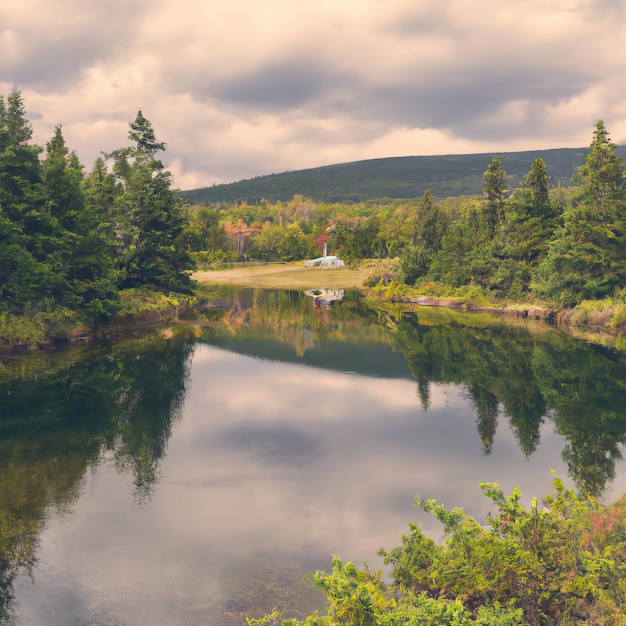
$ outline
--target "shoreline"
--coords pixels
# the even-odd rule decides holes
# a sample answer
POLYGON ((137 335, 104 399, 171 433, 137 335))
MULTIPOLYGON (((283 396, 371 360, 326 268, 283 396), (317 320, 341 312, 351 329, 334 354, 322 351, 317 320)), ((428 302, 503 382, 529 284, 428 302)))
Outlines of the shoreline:
POLYGON ((363 285, 368 270, 343 268, 333 269, 306 268, 300 263, 266 264, 247 267, 195 272, 191 277, 199 283, 194 295, 196 303, 187 302, 182 308, 194 311, 188 320, 178 306, 168 305, 157 310, 132 311, 127 307, 104 332, 89 331, 80 326, 63 338, 50 336, 43 340, 0 341, 0 356, 16 356, 95 340, 101 335, 113 339, 121 334, 130 334, 151 328, 157 332, 159 327, 169 327, 173 324, 203 324, 202 315, 219 307, 201 286, 236 285, 246 288, 302 290, 309 289, 357 289, 367 298, 391 304, 404 304, 413 306, 445 308, 470 313, 481 313, 500 317, 541 322, 587 341, 626 351, 626 305, 600 301, 582 304, 572 309, 546 307, 529 303, 502 304, 496 301, 487 304, 456 297, 437 297, 406 293, 385 293, 363 285), (199 318, 193 319, 199 313, 199 318))

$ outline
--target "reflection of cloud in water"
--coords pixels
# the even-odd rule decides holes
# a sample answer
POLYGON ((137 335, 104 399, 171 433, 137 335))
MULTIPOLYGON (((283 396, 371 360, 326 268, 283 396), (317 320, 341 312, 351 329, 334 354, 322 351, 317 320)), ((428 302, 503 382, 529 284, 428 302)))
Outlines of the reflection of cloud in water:
POLYGON ((221 444, 236 451, 250 452, 260 460, 262 464, 295 466, 309 465, 322 454, 322 447, 317 439, 310 434, 283 424, 274 424, 260 425, 253 423, 243 423, 235 427, 224 430, 221 434, 221 444))
MULTIPOLYGON (((162 479, 149 503, 137 510, 130 500, 127 478, 103 467, 96 469, 70 517, 62 521, 51 520, 41 539, 42 570, 37 573, 38 597, 53 612, 64 599, 56 595, 60 579, 67 580, 87 606, 105 602, 109 611, 127 624, 218 624, 206 616, 224 604, 232 572, 245 570, 244 564, 265 562, 269 553, 301 562, 305 569, 328 563, 332 552, 358 563, 364 558, 378 568, 377 548, 397 546, 410 521, 419 521, 434 537, 440 532, 437 523, 413 507, 415 496, 433 497, 450 507, 462 506, 468 513, 483 517, 491 507, 478 488, 480 482, 497 480, 507 492, 519 485, 526 499, 549 491, 552 467, 562 476, 566 473, 560 454, 564 442, 547 423, 543 426, 541 443, 529 462, 522 454, 504 416, 500 418, 491 456, 483 457, 473 409, 464 401, 462 389, 453 385, 431 385, 431 408, 425 413, 420 407, 415 381, 371 378, 246 357, 201 345, 195 350, 183 418, 174 428, 162 466, 162 479)), ((78 602, 67 594, 67 602, 78 602)))
MULTIPOLYGON (((191 393, 201 395, 200 406, 228 407, 228 412, 211 422, 194 423, 193 437, 213 446, 211 458, 223 468, 228 467, 260 488, 254 492, 267 494, 267 469, 285 447, 284 463, 291 469, 287 476, 271 475, 273 495, 295 511, 309 511, 308 502, 315 501, 317 510, 341 511, 341 524, 351 527, 347 543, 355 543, 360 523, 377 527, 382 536, 391 516, 406 516, 416 495, 441 498, 451 506, 465 506, 469 511, 483 516, 489 508, 478 487, 479 482, 497 480, 508 490, 520 484, 525 495, 543 494, 549 487, 551 466, 564 471, 555 447, 560 451, 561 441, 556 435, 547 433, 530 466, 521 453, 505 419, 501 417, 491 457, 484 457, 472 410, 467 407, 460 389, 452 385, 431 385, 431 408, 424 414, 419 405, 414 381, 384 380, 326 372, 295 365, 260 361, 240 356, 230 371, 223 363, 213 368, 204 360, 199 365, 205 385, 191 393), (291 439, 297 445, 290 455, 286 449, 291 439), (227 400, 232 394, 240 398, 236 404, 227 400), (291 425, 285 431, 277 426, 283 422, 291 425), (306 489, 296 489, 297 484, 306 485, 306 489), (320 457, 324 463, 311 463, 320 457), (249 408, 257 403, 252 415, 249 408)), ((314 521, 318 529, 330 522, 321 516, 314 521)), ((331 538, 334 529, 329 527, 322 533, 331 538)), ((189 411, 193 414, 195 403, 188 402, 189 411)))
MULTIPOLYGON (((351 414, 364 419, 383 407, 386 412, 399 409, 419 410, 416 400, 416 381, 400 379, 379 379, 312 368, 296 364, 287 364, 260 360, 209 347, 196 349, 192 373, 193 393, 202 393, 203 401, 199 406, 213 414, 223 410, 243 419, 263 421, 267 419, 291 421, 295 418, 336 421, 342 421, 351 414)), ((432 385, 430 407, 435 408, 439 406, 462 405, 457 389, 450 385, 432 385)))

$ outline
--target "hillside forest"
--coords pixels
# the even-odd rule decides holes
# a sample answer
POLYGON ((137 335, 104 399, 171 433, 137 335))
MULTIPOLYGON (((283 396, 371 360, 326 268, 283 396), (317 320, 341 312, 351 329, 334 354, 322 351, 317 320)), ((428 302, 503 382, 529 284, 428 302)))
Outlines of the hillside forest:
POLYGON ((193 206, 189 209, 191 245, 199 262, 239 259, 271 261, 291 261, 321 254, 325 243, 329 253, 336 253, 350 265, 372 258, 379 262, 369 281, 369 286, 404 285, 437 295, 459 295, 544 303, 552 306, 571 307, 585 299, 620 298, 626 277, 625 237, 626 233, 626 164, 617 154, 602 120, 594 127, 589 153, 568 186, 553 186, 544 161, 538 157, 517 187, 509 189, 507 174, 498 155, 485 164, 482 195, 435 198, 428 190, 419 199, 384 199, 353 204, 323 204, 296 195, 288 202, 231 205, 193 206))
POLYGON ((0 334, 20 322, 42 321, 48 332, 60 333, 79 322, 95 329, 109 325, 116 316, 125 293, 146 290, 164 294, 192 292, 194 284, 189 275, 198 266, 237 261, 296 261, 320 255, 325 246, 352 266, 372 259, 376 267, 368 281, 370 287, 416 289, 436 295, 460 295, 543 303, 570 308, 585 299, 622 298, 626 279, 626 168, 602 120, 596 123, 586 159, 567 186, 553 186, 543 158, 537 158, 518 186, 511 188, 499 155, 485 164, 482 195, 437 198, 428 190, 418 199, 382 199, 346 204, 315 202, 295 193, 290 201, 201 205, 189 205, 173 187, 172 177, 157 157, 167 146, 156 138, 152 125, 140 111, 129 125, 129 145, 100 156, 88 173, 65 142, 60 123, 44 148, 32 143, 32 130, 20 91, 14 88, 6 98, 0 98, 0 334))
MULTIPOLYGON (((465 195, 481 195, 483 190, 483 176, 486 165, 496 153, 487 153, 389 157, 328 165, 321 167, 256 176, 252 178, 182 191, 180 195, 192 204, 209 205, 220 202, 231 204, 245 202, 257 204, 264 198, 272 202, 292 200, 294 191, 317 202, 330 203, 358 203, 380 198, 420 198, 427 189, 438 198, 465 195)), ((510 189, 518 186, 537 158, 544 160, 554 186, 567 186, 573 176, 584 163, 589 148, 557 148, 516 152, 498 151, 507 174, 510 189)), ((618 146, 614 153, 626 160, 626 146, 618 146)))

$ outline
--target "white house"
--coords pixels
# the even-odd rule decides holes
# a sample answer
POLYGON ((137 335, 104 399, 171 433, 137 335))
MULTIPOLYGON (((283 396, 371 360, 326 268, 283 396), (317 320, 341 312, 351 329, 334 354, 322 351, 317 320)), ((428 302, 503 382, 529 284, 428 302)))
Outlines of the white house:
POLYGON ((344 267, 345 265, 344 261, 335 256, 325 256, 314 259, 308 260, 304 263, 305 267, 312 267, 329 268, 344 267))
POLYGON ((313 259, 305 261, 304 266, 308 267, 331 268, 344 267, 345 265, 344 261, 333 255, 329 256, 327 254, 327 245, 325 241, 324 246, 324 252, 323 256, 313 259))

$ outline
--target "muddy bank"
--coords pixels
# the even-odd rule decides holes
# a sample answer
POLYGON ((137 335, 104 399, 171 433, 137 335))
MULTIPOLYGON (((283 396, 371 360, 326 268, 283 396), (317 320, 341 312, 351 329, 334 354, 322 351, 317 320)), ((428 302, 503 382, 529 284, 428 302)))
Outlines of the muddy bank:
POLYGON ((519 318, 525 318, 544 321, 551 323, 557 323, 566 311, 560 309, 539 307, 534 305, 526 307, 519 306, 511 307, 494 305, 490 306, 478 305, 471 302, 456 298, 436 298, 425 296, 405 296, 392 297, 391 302, 455 309, 465 311, 488 313, 510 317, 519 318))
MULTIPOLYGON (((609 304, 589 310, 583 306, 572 308, 555 308, 518 304, 514 306, 481 305, 457 298, 436 298, 425 296, 398 295, 392 298, 393 302, 409 304, 420 306, 441 307, 470 312, 485 313, 510 318, 538 321, 558 327, 569 334, 596 343, 613 346, 623 343, 623 338, 626 334, 626 321, 621 321, 624 316, 619 310, 620 305, 609 304)), ((380 299, 375 293, 369 291, 368 295, 380 299)))

